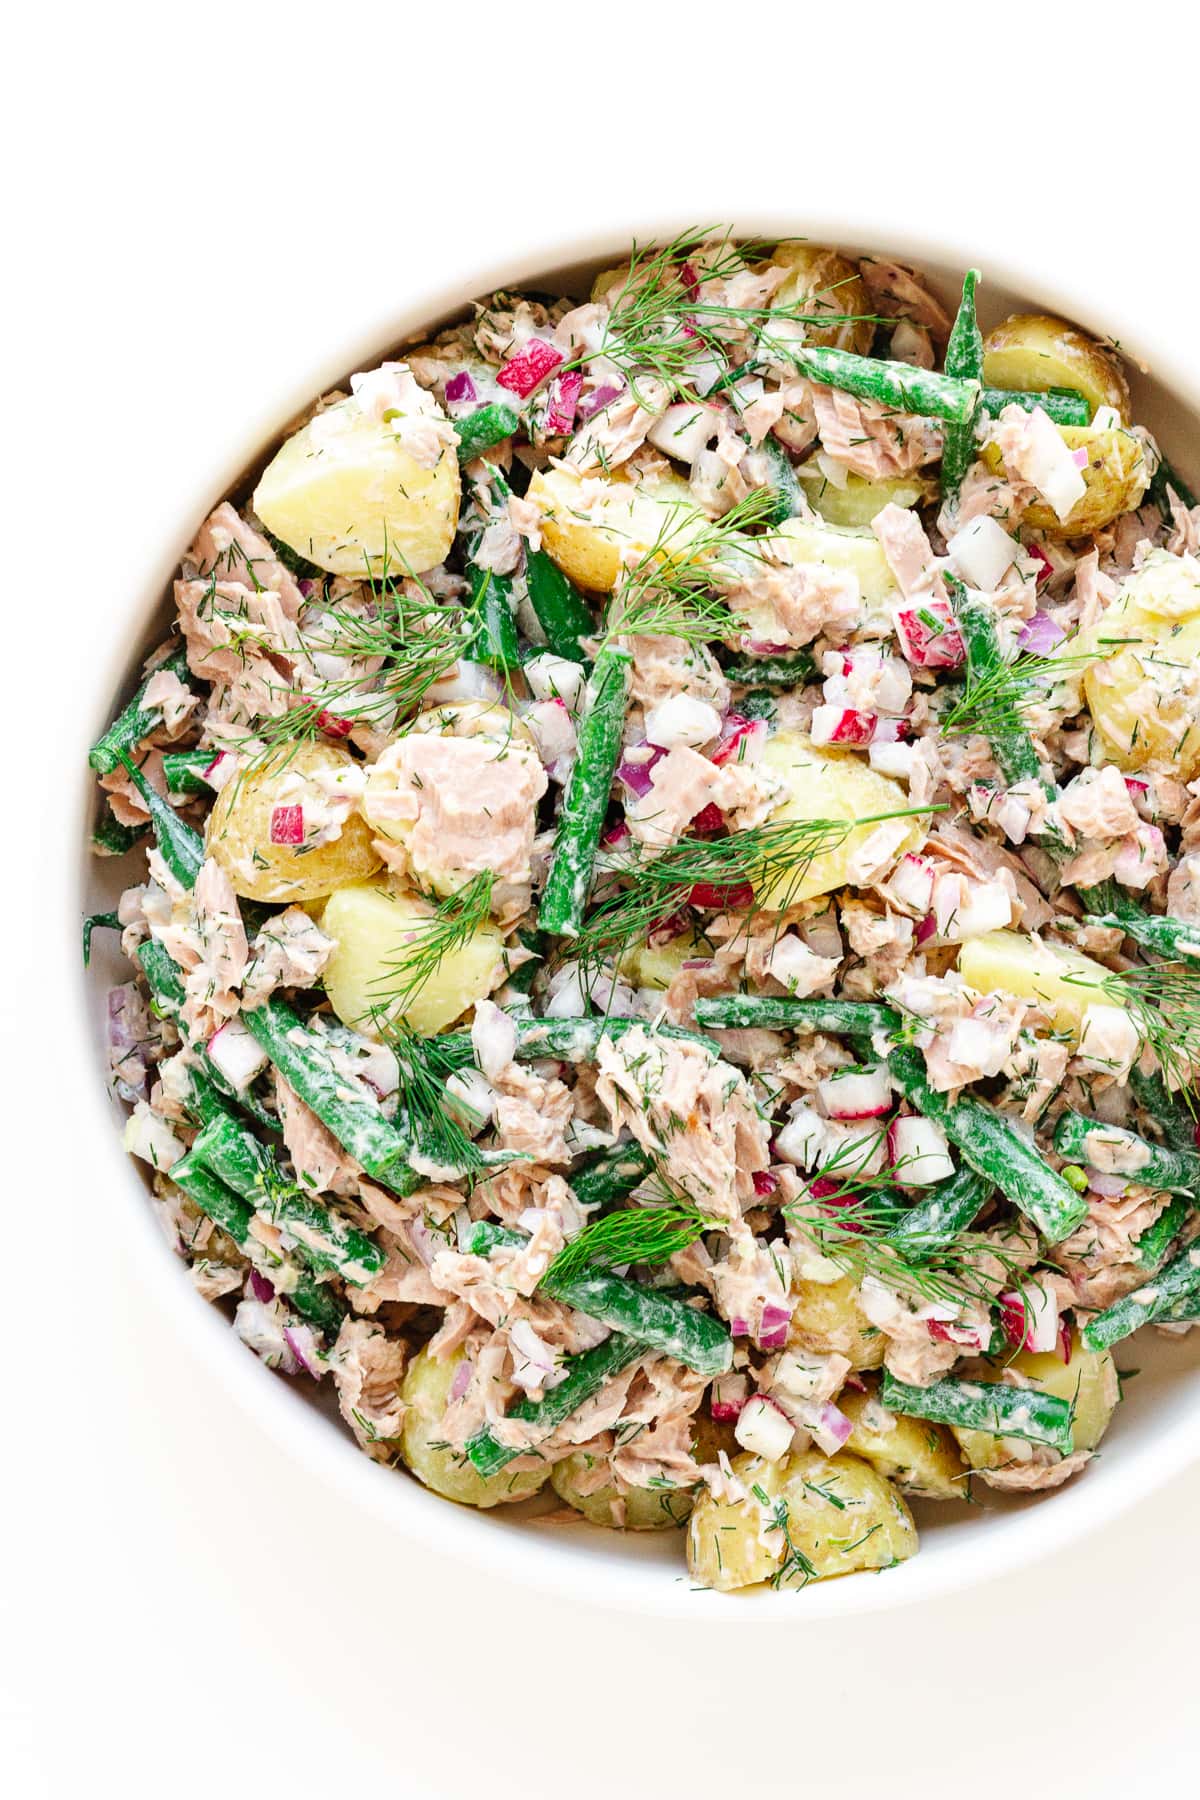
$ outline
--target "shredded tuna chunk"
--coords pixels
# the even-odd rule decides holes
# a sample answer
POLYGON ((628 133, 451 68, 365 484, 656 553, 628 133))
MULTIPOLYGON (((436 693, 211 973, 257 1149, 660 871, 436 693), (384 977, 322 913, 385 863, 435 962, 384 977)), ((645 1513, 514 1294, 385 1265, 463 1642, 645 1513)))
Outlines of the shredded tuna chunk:
POLYGON ((391 1462, 396 1459, 395 1443, 403 1425, 406 1408, 400 1397, 400 1386, 407 1360, 407 1348, 403 1340, 388 1335, 380 1326, 347 1317, 328 1356, 340 1410, 362 1448, 376 1461, 391 1462))
POLYGON ((940 431, 927 420, 895 411, 877 402, 858 399, 842 391, 814 384, 812 392, 820 440, 826 453, 858 475, 870 480, 910 474, 940 456, 942 439, 940 431))

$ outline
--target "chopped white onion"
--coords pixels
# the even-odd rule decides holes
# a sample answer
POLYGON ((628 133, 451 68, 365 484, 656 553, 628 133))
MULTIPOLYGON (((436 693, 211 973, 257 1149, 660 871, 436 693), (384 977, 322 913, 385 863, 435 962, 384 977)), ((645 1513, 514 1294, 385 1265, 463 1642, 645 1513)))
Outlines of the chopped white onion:
POLYGON ((184 1155, 184 1146, 175 1135, 166 1121, 153 1112, 146 1101, 140 1099, 135 1105, 124 1130, 122 1142, 126 1151, 160 1170, 168 1170, 184 1155))
POLYGON ((720 415, 715 407, 694 403, 672 404, 646 433, 648 442, 667 456, 690 466, 718 430, 720 415))
POLYGON ((734 1427, 734 1436, 740 1447, 769 1461, 778 1461, 787 1453, 794 1435, 794 1428, 791 1421, 778 1405, 763 1395, 755 1395, 742 1407, 734 1427))
POLYGON ((989 593, 996 588, 1018 553, 1019 546, 995 519, 987 515, 980 515, 967 523, 948 540, 947 551, 963 578, 978 589, 989 593))
POLYGON ((889 1131, 889 1149, 900 1185, 906 1187, 930 1186, 954 1174, 954 1165, 949 1153, 947 1139, 941 1129, 934 1121, 919 1116, 906 1116, 895 1121, 889 1131))
POLYGON ((239 1019, 233 1019, 225 1024, 208 1040, 207 1051, 209 1058, 236 1090, 241 1091, 266 1065, 269 1059, 256 1040, 239 1019))

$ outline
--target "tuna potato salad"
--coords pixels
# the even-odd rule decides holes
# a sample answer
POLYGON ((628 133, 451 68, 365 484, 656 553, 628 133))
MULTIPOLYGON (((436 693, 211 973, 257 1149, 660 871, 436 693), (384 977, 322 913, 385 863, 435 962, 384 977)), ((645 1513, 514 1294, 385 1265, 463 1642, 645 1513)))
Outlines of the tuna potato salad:
POLYGON ((916 270, 798 242, 755 246, 694 234, 599 274, 586 300, 504 292, 313 404, 248 489, 216 507, 182 557, 171 630, 90 759, 101 789, 96 851, 131 858, 119 906, 84 927, 117 933, 129 974, 107 997, 112 1078, 170 1242, 245 1343, 284 1378, 322 1384, 366 1454, 466 1506, 521 1503, 610 1529, 682 1530, 693 1581, 724 1590, 890 1568, 917 1550, 911 1507, 987 1490, 1050 1491, 1086 1470, 1120 1397, 1112 1349, 1143 1327, 1182 1336, 1200 1315, 1194 1090, 1200 1027, 1200 506, 1137 422, 1117 355, 1065 321, 1027 312, 979 329, 974 270, 947 308, 916 270))

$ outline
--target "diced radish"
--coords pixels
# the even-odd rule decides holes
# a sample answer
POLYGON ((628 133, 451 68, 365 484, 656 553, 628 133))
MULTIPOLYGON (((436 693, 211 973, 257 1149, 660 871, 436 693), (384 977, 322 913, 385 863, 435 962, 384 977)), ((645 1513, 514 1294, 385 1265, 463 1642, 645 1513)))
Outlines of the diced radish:
POLYGON ((732 1423, 737 1419, 747 1401, 748 1379, 746 1374, 731 1372, 715 1376, 710 1391, 710 1412, 714 1423, 732 1423))
POLYGON ((694 265, 689 261, 684 261, 679 268, 679 279, 687 297, 694 302, 699 296, 699 277, 694 265))
POLYGON ((752 1181, 755 1194, 760 1197, 766 1197, 775 1192, 778 1186, 778 1177, 769 1170, 761 1170, 752 1172, 752 1181))
POLYGON ((349 735, 353 728, 353 722, 349 719, 333 714, 323 708, 317 715, 317 725, 326 735, 336 738, 343 738, 349 735))
POLYGON ((916 752, 914 746, 907 742, 873 742, 868 747, 868 763, 873 770, 894 780, 909 781, 912 777, 916 752))
POLYGON ((936 1318, 928 1318, 927 1323, 928 1334, 939 1341, 950 1342, 966 1349, 982 1351, 986 1349, 988 1340, 983 1337, 979 1329, 945 1322, 936 1318))
POLYGON ((888 1130, 888 1145, 889 1157, 900 1185, 906 1187, 922 1187, 932 1185, 954 1174, 954 1164, 949 1154, 946 1136, 934 1121, 915 1115, 907 1115, 894 1121, 888 1130))
POLYGON ((885 1065, 879 1064, 869 1067, 839 1071, 818 1081, 817 1091, 822 1104, 832 1120, 858 1120, 883 1116, 892 1109, 892 1089, 885 1065))
POLYGON ((575 710, 582 687, 584 672, 581 664, 548 652, 543 652, 524 663, 522 671, 533 695, 537 700, 562 699, 568 709, 575 710))
POLYGON ((913 666, 934 669, 959 667, 965 659, 965 646, 948 602, 932 597, 920 605, 906 605, 896 609, 893 616, 897 635, 903 655, 913 666))
POLYGON ((445 386, 445 400, 451 404, 474 402, 477 398, 477 390, 474 382, 468 371, 460 370, 448 379, 445 386))
POLYGON ((766 1396, 758 1394, 746 1401, 739 1414, 734 1429, 735 1438, 740 1447, 769 1461, 778 1461, 787 1453, 794 1435, 794 1426, 782 1409, 766 1396))
POLYGON ((804 1406, 798 1409, 799 1423, 810 1433, 820 1450, 828 1456, 832 1456, 845 1445, 853 1429, 852 1421, 830 1401, 819 1404, 804 1406))
POLYGON ((937 877, 934 883, 932 905, 939 936, 951 942, 959 942, 1008 926, 1012 919, 1012 898, 1008 887, 998 879, 979 882, 955 873, 946 873, 937 877))
POLYGON ((573 427, 584 377, 582 370, 568 370, 556 379, 551 386, 542 427, 545 436, 558 436, 568 434, 573 427))
POLYGON ((521 350, 507 360, 498 371, 496 378, 497 384, 521 398, 526 398, 534 392, 564 360, 562 353, 542 339, 531 337, 521 350))
POLYGON ((716 804, 710 802, 698 812, 690 822, 690 830, 693 835, 710 835, 723 830, 725 826, 724 814, 716 804))
POLYGON ((1018 553, 1019 545, 993 517, 981 515, 972 519, 947 541, 947 552, 964 579, 978 589, 989 592, 996 588, 1018 553))
POLYGON ((915 934, 915 941, 918 947, 924 944, 931 937, 936 935, 937 929, 936 920, 933 913, 929 912, 918 923, 915 934))
POLYGON ((877 722, 877 715, 860 711, 850 707, 828 704, 815 707, 810 726, 811 741, 816 745, 843 744, 858 746, 869 744, 877 722))
POLYGON ((1064 1319, 1060 1319, 1058 1337, 1056 1345, 1056 1353, 1064 1364, 1070 1366, 1072 1351, 1072 1341, 1069 1323, 1064 1319))
POLYGON ((935 869, 928 859, 910 851, 900 858, 885 884, 887 897, 896 907, 914 917, 921 918, 930 911, 932 902, 935 869))
POLYGON ((274 845, 289 846, 302 844, 304 836, 303 807, 299 803, 275 806, 270 814, 269 834, 270 842, 274 845))
POLYGON ((871 738, 872 746, 883 744, 898 744, 907 740, 911 732, 911 726, 907 719, 900 717, 877 716, 871 738))
POLYGON ((731 1335, 735 1338, 743 1338, 749 1336, 749 1326, 746 1320, 738 1316, 734 1316, 729 1320, 731 1335))
POLYGON ((624 390, 623 385, 610 382, 598 386, 580 402, 579 416, 586 423, 618 399, 624 390))
POLYGON ((765 719, 749 719, 732 712, 726 715, 722 723, 719 743, 708 758, 719 767, 732 761, 757 762, 766 741, 768 728, 765 719))
POLYGON ((207 1050, 209 1058, 231 1084, 240 1091, 265 1067, 269 1059, 255 1039, 240 1020, 233 1019, 219 1028, 208 1041, 207 1050))
POLYGON ((706 883, 696 883, 690 891, 687 904, 703 910, 723 911, 728 910, 744 910, 752 905, 754 897, 753 887, 748 883, 721 885, 706 883))
POLYGON ((757 1340, 758 1345, 761 1349, 770 1350, 782 1348, 786 1343, 791 1316, 791 1309, 766 1302, 763 1307, 757 1340))
POLYGON ((1054 573, 1054 564, 1044 548, 1035 542, 1024 545, 1024 554, 1040 566, 1036 579, 1037 586, 1042 586, 1054 573))
POLYGON ((251 1269, 248 1274, 247 1284, 253 1297, 262 1304, 267 1304, 274 1299, 275 1291, 273 1284, 264 1276, 256 1270, 251 1269))
POLYGON ((721 416, 717 408, 702 403, 692 402, 672 405, 656 420, 647 433, 647 440, 664 454, 685 464, 692 465, 718 430, 721 416))
POLYGON ((684 747, 697 749, 718 738, 721 730, 721 716, 711 704, 688 694, 682 693, 671 696, 652 708, 645 716, 645 731, 648 742, 666 749, 684 747))
POLYGON ((667 752, 661 747, 644 740, 638 744, 630 746, 625 752, 616 769, 616 777, 635 798, 642 798, 652 790, 651 771, 667 752))
POLYGON ((627 824, 622 820, 604 829, 601 839, 601 844, 604 849, 611 851, 618 851, 627 848, 631 840, 631 834, 627 824))
POLYGON ((237 767, 237 759, 229 751, 219 751, 203 771, 204 780, 219 793, 235 772, 237 767))
POLYGON ((1059 1344, 1059 1306, 1056 1296, 1048 1283, 1037 1280, 1028 1283, 1022 1292, 1009 1292, 1001 1294, 998 1301, 1002 1328, 1008 1341, 1031 1352, 1046 1353, 1055 1351, 1059 1344))

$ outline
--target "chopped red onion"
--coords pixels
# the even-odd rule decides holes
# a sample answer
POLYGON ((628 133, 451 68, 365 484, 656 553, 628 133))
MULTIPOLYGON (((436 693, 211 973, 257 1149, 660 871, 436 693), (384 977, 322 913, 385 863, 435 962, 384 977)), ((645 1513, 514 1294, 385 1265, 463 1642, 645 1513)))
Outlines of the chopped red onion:
POLYGON ((918 946, 923 944, 936 933, 936 918, 933 912, 929 912, 916 927, 915 940, 918 946))
POLYGON ((763 1307, 757 1340, 759 1348, 767 1350, 781 1348, 786 1344, 791 1315, 791 1309, 767 1302, 763 1307))
POLYGON ((578 415, 583 422, 589 421, 619 398, 624 389, 621 385, 606 384, 596 388, 585 402, 581 403, 578 408, 578 415))
POLYGON ((1047 614, 1039 610, 1023 624, 1018 635, 1019 649, 1038 655, 1048 655, 1068 635, 1059 624, 1047 614))
POLYGON ((731 1334, 735 1337, 749 1337, 749 1326, 746 1320, 738 1316, 729 1321, 731 1334))
POLYGON ((251 1269, 248 1276, 248 1284, 255 1299, 262 1304, 266 1304, 273 1300, 275 1293, 275 1288, 269 1280, 255 1269, 251 1269))
POLYGON ((472 402, 477 399, 477 390, 474 382, 468 371, 462 369, 450 377, 445 386, 445 399, 450 403, 472 402))
POLYGON ((296 1363, 302 1371, 319 1380, 326 1373, 320 1366, 314 1334, 308 1325, 288 1325, 283 1330, 283 1339, 296 1363))
POLYGON ((1117 1198, 1124 1194, 1128 1185, 1128 1177, 1097 1170, 1089 1165, 1085 1165, 1089 1189, 1105 1198, 1117 1198))
POLYGON ((690 930, 692 921, 686 909, 679 909, 652 925, 647 932, 647 942, 653 947, 668 942, 690 930))
POLYGON ((743 882, 724 886, 710 883, 699 883, 694 885, 688 895, 688 904, 697 908, 716 911, 733 910, 745 910, 753 904, 754 894, 751 884, 743 882))
POLYGON ((1040 586, 1054 574, 1054 564, 1045 550, 1039 544, 1031 543, 1024 547, 1025 554, 1039 564, 1039 569, 1036 579, 1036 584, 1040 586))
POLYGON ((778 1178, 770 1169, 752 1172, 752 1181, 755 1194, 760 1197, 765 1197, 775 1192, 778 1186, 778 1178))
POLYGON ((343 738, 349 735, 353 727, 353 722, 346 718, 333 714, 323 708, 317 715, 317 726, 329 736, 336 738, 343 738))
POLYGON ((635 798, 642 798, 651 791, 651 771, 666 754, 664 749, 642 739, 642 744, 630 747, 616 769, 616 777, 635 798), (640 754, 643 748, 648 751, 648 755, 640 754))
POLYGON ((449 1400, 454 1401, 460 1400, 466 1393, 470 1385, 474 1369, 473 1361, 469 1358, 463 1358, 456 1370, 449 1394, 449 1400))

